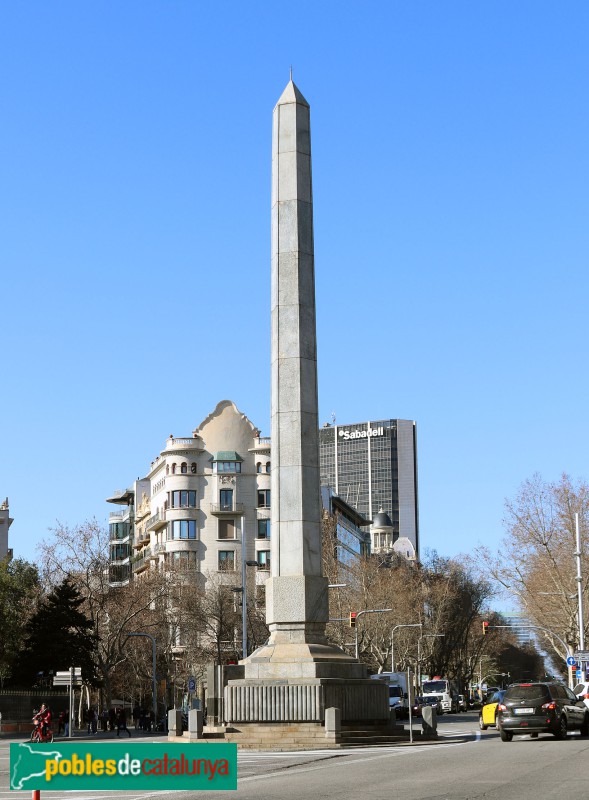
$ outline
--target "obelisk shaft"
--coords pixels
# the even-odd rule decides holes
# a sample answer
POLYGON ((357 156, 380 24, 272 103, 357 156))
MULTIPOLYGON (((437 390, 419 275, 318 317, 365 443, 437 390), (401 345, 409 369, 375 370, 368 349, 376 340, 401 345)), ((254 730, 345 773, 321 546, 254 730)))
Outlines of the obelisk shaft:
POLYGON ((272 196, 272 388, 271 430, 272 450, 272 576, 267 594, 267 619, 272 633, 283 627, 313 630, 315 637, 327 620, 327 583, 321 576, 321 526, 315 300, 310 131, 310 111, 307 103, 291 80, 273 111, 272 196))

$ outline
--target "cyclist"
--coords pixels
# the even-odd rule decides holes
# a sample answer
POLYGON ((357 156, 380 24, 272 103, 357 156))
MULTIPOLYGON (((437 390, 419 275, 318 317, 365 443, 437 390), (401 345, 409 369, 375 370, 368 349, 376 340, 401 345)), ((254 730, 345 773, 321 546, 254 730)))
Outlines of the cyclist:
POLYGON ((33 720, 40 728, 40 732, 43 737, 46 736, 51 725, 51 711, 44 702, 39 711, 34 715, 33 720))

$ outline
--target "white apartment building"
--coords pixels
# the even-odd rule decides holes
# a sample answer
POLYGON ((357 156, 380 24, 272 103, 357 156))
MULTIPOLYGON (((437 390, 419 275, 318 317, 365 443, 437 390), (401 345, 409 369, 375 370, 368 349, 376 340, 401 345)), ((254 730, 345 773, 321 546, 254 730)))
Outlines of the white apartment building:
POLYGON ((110 515, 110 585, 124 585, 144 571, 162 566, 191 573, 204 587, 208 574, 241 572, 243 559, 256 562, 256 584, 261 586, 270 575, 270 442, 231 401, 225 400, 187 437, 170 436, 144 478, 135 482, 129 489, 115 493, 108 501, 125 507, 110 515))

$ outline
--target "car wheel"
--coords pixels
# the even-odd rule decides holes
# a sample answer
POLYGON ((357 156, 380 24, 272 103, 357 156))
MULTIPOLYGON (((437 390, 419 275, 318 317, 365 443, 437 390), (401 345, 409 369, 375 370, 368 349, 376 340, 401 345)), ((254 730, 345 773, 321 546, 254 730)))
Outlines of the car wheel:
POLYGON ((538 733, 532 733, 530 734, 531 738, 536 738, 537 740, 538 736, 538 733))
POLYGON ((482 715, 483 714, 479 715, 479 726, 480 730, 487 730, 488 726, 485 724, 484 724, 482 715))
POLYGON ((511 742, 513 738, 513 733, 509 731, 506 731, 502 729, 500 729, 500 737, 502 742, 511 742))
POLYGON ((563 740, 567 738, 568 728, 567 720, 564 715, 559 719, 558 729, 555 734, 556 738, 563 740))
POLYGON ((580 735, 584 737, 585 737, 589 736, 589 713, 585 713, 584 721, 580 729, 580 735))

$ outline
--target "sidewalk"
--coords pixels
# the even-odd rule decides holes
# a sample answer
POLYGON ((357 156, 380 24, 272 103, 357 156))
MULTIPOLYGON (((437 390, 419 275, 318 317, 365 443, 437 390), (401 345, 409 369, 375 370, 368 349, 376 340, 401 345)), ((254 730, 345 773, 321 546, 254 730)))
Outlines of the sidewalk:
MULTIPOLYGON (((153 731, 149 732, 132 728, 128 728, 131 734, 131 738, 123 730, 118 737, 116 731, 103 731, 99 730, 96 734, 87 734, 86 730, 77 730, 72 738, 54 735, 54 742, 83 741, 102 741, 106 740, 110 741, 118 739, 124 741, 130 738, 134 739, 145 739, 167 737, 167 732, 153 731)), ((8 732, 0 731, 0 740, 6 740, 25 741, 30 738, 30 732, 8 732)))

